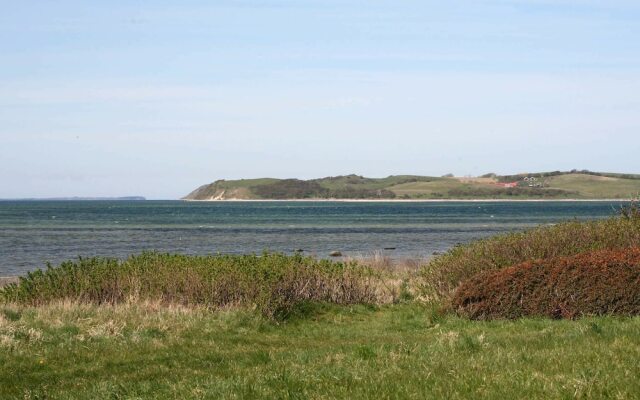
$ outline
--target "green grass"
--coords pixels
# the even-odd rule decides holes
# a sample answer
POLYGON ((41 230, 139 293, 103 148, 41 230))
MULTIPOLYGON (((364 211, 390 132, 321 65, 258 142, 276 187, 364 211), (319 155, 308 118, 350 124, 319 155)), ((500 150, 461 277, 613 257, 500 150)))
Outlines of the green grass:
POLYGON ((259 185, 264 185, 273 183, 278 181, 278 179, 272 178, 258 178, 254 179, 245 179, 226 181, 218 181, 218 186, 224 189, 240 187, 248 188, 259 185))
POLYGON ((239 311, 211 312, 201 309, 159 307, 155 305, 107 306, 63 304, 37 307, 0 306, 0 399, 70 399, 178 398, 183 399, 271 398, 294 399, 389 399, 458 398, 472 399, 551 398, 637 398, 640 394, 640 318, 589 318, 576 321, 534 320, 475 322, 438 314, 417 304, 403 304, 374 308, 362 306, 310 306, 299 310, 300 316, 279 324, 269 322, 251 313, 239 311))
POLYGON ((354 175, 349 175, 347 176, 341 176, 330 178, 324 178, 316 180, 320 185, 328 189, 335 190, 344 189, 351 186, 359 187, 370 190, 387 189, 396 185, 403 184, 409 182, 432 182, 442 180, 442 178, 422 176, 404 175, 391 176, 384 178, 370 178, 354 175))
POLYGON ((420 195, 431 196, 437 193, 445 193, 452 189, 459 188, 461 184, 457 179, 449 178, 443 178, 429 182, 413 182, 398 184, 389 188, 399 196, 406 195, 412 196, 420 195))
POLYGON ((627 199, 640 194, 640 180, 636 179, 624 179, 613 177, 605 177, 583 174, 570 174, 551 177, 546 179, 550 188, 557 188, 576 192, 580 198, 618 198, 627 199))
POLYGON ((395 185, 389 188, 392 192, 401 197, 433 199, 518 199, 522 200, 527 199, 564 199, 582 197, 577 192, 563 188, 531 188, 527 187, 507 188, 500 187, 490 182, 464 182, 458 179, 452 178, 445 178, 429 182, 412 182, 395 185))

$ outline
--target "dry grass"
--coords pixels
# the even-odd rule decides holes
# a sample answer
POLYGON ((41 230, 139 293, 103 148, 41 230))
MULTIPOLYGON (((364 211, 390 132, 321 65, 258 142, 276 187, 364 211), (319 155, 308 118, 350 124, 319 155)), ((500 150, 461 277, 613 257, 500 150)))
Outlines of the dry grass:
POLYGON ((12 283, 17 283, 19 278, 17 277, 0 277, 0 288, 1 288, 12 283))
POLYGON ((126 334, 133 342, 152 331, 159 336, 168 331, 178 334, 192 328, 195 323, 210 314, 205 307, 168 304, 157 301, 132 301, 116 304, 105 304, 97 305, 84 302, 62 300, 35 307, 26 307, 20 304, 2 304, 0 316, 0 347, 15 352, 23 352, 36 345, 40 345, 42 341, 51 340, 48 336, 52 330, 59 331, 67 331, 72 327, 74 342, 88 342, 99 340, 121 338, 126 334))
POLYGON ((345 262, 354 262, 382 272, 397 274, 415 274, 420 268, 428 263, 428 258, 410 257, 406 257, 402 258, 392 257, 380 249, 370 253, 353 256, 344 257, 345 262))
POLYGON ((428 259, 419 257, 409 258, 395 258, 390 256, 383 251, 378 250, 367 254, 345 257, 344 260, 348 263, 353 263, 367 267, 380 272, 382 289, 381 292, 390 294, 390 298, 392 302, 412 300, 420 296, 419 288, 421 280, 419 274, 420 270, 428 263, 428 259))

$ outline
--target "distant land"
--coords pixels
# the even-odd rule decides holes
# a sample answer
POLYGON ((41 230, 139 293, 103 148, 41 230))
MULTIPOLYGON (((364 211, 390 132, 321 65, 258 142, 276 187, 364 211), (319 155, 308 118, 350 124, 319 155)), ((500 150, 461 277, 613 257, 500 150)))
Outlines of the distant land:
POLYGON ((143 201, 147 198, 140 196, 126 196, 124 197, 65 197, 43 198, 27 198, 5 199, 0 199, 0 201, 143 201))
POLYGON ((344 200, 396 200, 503 199, 629 199, 640 195, 640 174, 629 174, 598 172, 583 170, 573 170, 507 175, 486 174, 479 177, 456 177, 450 174, 441 177, 406 175, 391 176, 384 178, 368 178, 357 175, 336 176, 309 180, 264 178, 258 179, 220 180, 201 186, 183 198, 184 200, 201 201, 232 200, 291 200, 312 199, 325 200, 329 199, 344 200))

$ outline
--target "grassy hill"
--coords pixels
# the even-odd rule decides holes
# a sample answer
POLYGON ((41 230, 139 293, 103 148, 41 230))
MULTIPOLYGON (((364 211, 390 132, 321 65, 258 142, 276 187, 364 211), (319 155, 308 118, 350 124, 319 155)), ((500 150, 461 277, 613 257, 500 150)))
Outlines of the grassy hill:
POLYGON ((309 180, 265 178, 261 179, 221 180, 202 186, 186 196, 184 200, 285 199, 536 199, 627 199, 640 194, 640 175, 607 173, 574 170, 565 172, 560 171, 511 175, 502 175, 488 174, 481 177, 437 177, 406 175, 391 176, 384 178, 368 178, 356 175, 340 176, 309 180))

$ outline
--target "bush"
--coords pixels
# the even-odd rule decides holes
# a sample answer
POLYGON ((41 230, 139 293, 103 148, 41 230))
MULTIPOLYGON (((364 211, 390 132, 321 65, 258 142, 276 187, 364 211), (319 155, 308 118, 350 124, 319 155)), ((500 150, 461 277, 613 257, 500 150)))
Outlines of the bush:
POLYGON ((294 198, 298 199, 311 198, 322 198, 327 196, 328 190, 320 185, 316 182, 299 180, 297 179, 287 179, 255 186, 250 189, 261 198, 270 199, 289 199, 294 198))
POLYGON ((574 255, 582 252, 603 249, 611 249, 640 246, 640 218, 620 216, 604 220, 586 222, 572 221, 550 226, 539 227, 528 231, 500 235, 455 247, 446 253, 431 260, 420 272, 422 282, 421 289, 423 297, 449 299, 456 287, 463 281, 480 272, 494 270, 511 266, 532 260, 574 255))
POLYGON ((563 257, 527 262, 501 270, 482 272, 462 283, 453 296, 452 305, 457 312, 473 319, 516 318, 527 316, 541 316, 553 318, 574 318, 587 315, 640 315, 640 247, 620 250, 601 250, 568 257, 563 257))
POLYGON ((330 189, 322 186, 318 181, 306 181, 295 179, 290 179, 282 180, 271 183, 258 185, 250 188, 254 193, 261 198, 268 199, 305 199, 322 198, 327 199, 331 198, 344 199, 360 199, 375 198, 388 199, 396 197, 395 193, 385 189, 369 189, 356 187, 368 181, 367 179, 355 176, 349 176, 347 177, 339 177, 335 179, 345 179, 347 186, 330 189))
POLYGON ((558 198, 576 196, 575 192, 559 189, 545 189, 525 187, 504 188, 502 187, 481 187, 463 186, 463 187, 451 189, 447 191, 447 196, 451 198, 497 198, 501 197, 546 198, 558 198))
POLYGON ((67 300, 98 304, 107 303, 112 304, 136 300, 147 300, 186 305, 200 305, 216 308, 238 306, 258 309, 264 315, 271 318, 283 318, 301 301, 318 301, 338 304, 377 303, 388 300, 380 274, 372 269, 355 263, 340 263, 298 255, 290 256, 281 254, 196 256, 149 253, 133 256, 123 261, 105 258, 92 258, 66 262, 58 266, 32 272, 15 284, 11 284, 0 290, 0 300, 28 305, 38 305, 60 300, 67 300))

